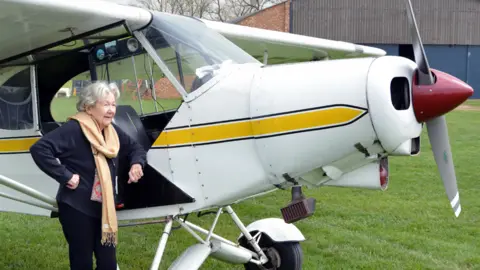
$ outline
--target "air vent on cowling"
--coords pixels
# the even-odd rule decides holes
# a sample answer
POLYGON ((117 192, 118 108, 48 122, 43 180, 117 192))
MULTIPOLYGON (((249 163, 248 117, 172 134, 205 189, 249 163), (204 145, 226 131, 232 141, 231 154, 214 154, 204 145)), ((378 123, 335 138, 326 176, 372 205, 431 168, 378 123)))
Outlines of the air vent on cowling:
POLYGON ((405 110, 409 108, 410 106, 410 91, 409 82, 407 78, 403 77, 396 77, 392 79, 390 87, 391 99, 392 104, 396 110, 405 110))

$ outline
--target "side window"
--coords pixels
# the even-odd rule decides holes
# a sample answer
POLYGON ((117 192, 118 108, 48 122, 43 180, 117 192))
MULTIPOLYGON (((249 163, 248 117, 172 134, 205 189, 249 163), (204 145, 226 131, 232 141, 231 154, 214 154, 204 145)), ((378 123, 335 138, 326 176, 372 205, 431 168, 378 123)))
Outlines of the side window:
POLYGON ((183 86, 187 93, 193 92, 205 83, 212 78, 211 73, 216 67, 211 65, 203 55, 198 51, 182 43, 177 43, 177 44, 156 50, 158 54, 167 65, 172 73, 183 86))
POLYGON ((52 101, 50 107, 52 118, 57 122, 65 122, 69 116, 73 115, 77 112, 76 107, 76 92, 79 88, 78 85, 82 86, 83 82, 90 82, 90 72, 84 72, 73 79, 64 84, 57 92, 52 101))
POLYGON ((205 83, 208 80, 204 80, 209 76, 212 68, 202 55, 198 51, 186 46, 182 44, 176 44, 176 51, 178 51, 179 58, 181 59, 181 65, 179 69, 184 78, 180 77, 180 78, 184 83, 186 92, 190 92, 194 91, 205 83))
POLYGON ((141 54, 129 57, 113 62, 97 66, 97 75, 99 80, 109 80, 116 83, 119 87, 121 94, 119 105, 129 105, 133 107, 139 115, 161 112, 178 108, 181 102, 181 97, 174 87, 158 66, 154 62, 148 54, 141 54))
MULTIPOLYGON (((150 57, 146 54, 141 54, 102 64, 96 66, 97 80, 115 82, 120 91, 120 97, 116 105, 129 105, 133 107, 139 115, 144 115, 176 109, 181 105, 181 97, 174 87, 150 57)), ((63 88, 59 90, 51 104, 51 109, 52 115, 55 121, 63 122, 67 117, 76 113, 76 95, 91 82, 90 71, 80 74, 67 83, 63 88), (70 96, 63 93, 71 93, 70 96)))
POLYGON ((13 130, 21 130, 33 128, 32 88, 31 87, 30 66, 19 66, 15 67, 6 67, 0 69, 0 129, 13 130))

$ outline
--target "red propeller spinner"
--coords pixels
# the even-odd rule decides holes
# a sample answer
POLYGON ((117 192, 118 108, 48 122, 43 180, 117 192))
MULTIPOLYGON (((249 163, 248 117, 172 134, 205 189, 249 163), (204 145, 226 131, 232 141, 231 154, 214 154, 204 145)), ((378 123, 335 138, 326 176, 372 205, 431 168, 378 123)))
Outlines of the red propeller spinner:
POLYGON ((431 69, 435 80, 434 84, 428 85, 419 85, 418 86, 416 72, 413 79, 412 94, 414 112, 418 122, 424 122, 447 113, 454 109, 468 99, 473 93, 472 87, 455 77, 439 70, 431 69))

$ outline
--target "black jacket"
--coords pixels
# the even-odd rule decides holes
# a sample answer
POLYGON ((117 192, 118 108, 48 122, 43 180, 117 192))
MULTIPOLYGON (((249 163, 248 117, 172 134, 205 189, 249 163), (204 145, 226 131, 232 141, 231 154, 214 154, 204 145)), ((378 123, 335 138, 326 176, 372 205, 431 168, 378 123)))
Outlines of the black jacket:
MULTIPOLYGON (((60 184, 56 199, 60 203, 65 203, 90 216, 100 218, 101 216, 101 203, 90 200, 95 172, 95 163, 90 144, 84 135, 79 124, 76 120, 69 120, 60 127, 46 134, 30 148, 30 152, 37 166, 45 173, 54 179, 60 184), (70 189, 66 186, 67 182, 72 178, 73 174, 78 174, 80 179, 79 184, 75 190, 70 189)), ((119 154, 113 159, 107 159, 112 177, 112 182, 113 188, 115 191, 116 168, 119 159, 128 158, 130 166, 137 163, 144 168, 146 161, 146 153, 142 147, 118 127, 112 124, 117 132, 120 144, 119 154)))

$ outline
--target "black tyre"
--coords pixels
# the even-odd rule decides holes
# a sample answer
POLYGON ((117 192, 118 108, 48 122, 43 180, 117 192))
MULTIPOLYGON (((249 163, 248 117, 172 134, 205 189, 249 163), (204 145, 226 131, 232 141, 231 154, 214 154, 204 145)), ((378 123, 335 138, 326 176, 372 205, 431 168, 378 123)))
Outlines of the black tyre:
POLYGON ((264 253, 265 253, 269 260, 266 264, 263 265, 263 268, 255 264, 251 263, 245 264, 245 269, 248 270, 266 270, 264 269, 273 270, 301 270, 303 262, 303 254, 302 249, 299 242, 286 242, 274 243, 270 242, 266 245, 260 245, 264 253))

